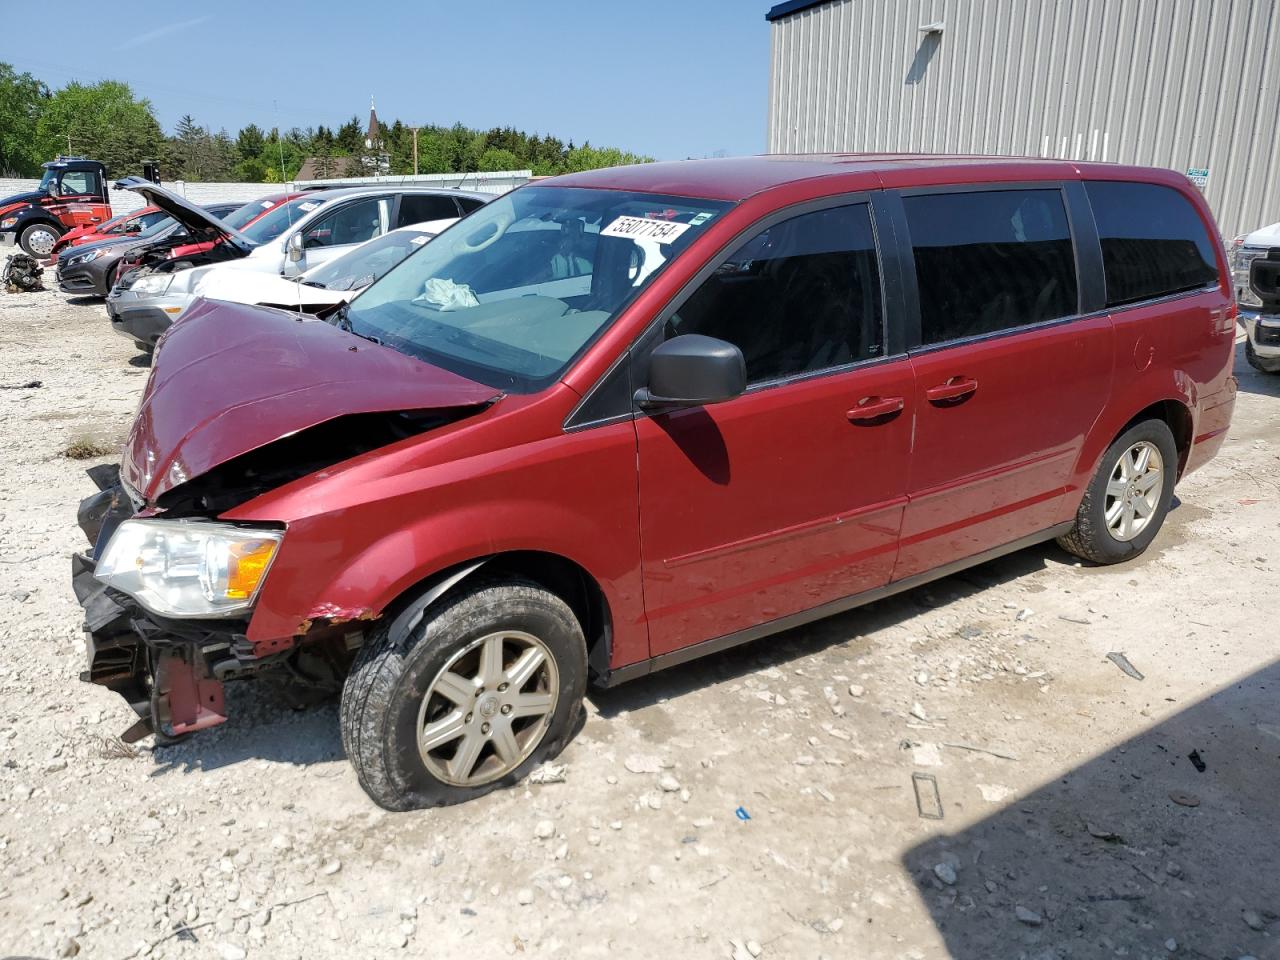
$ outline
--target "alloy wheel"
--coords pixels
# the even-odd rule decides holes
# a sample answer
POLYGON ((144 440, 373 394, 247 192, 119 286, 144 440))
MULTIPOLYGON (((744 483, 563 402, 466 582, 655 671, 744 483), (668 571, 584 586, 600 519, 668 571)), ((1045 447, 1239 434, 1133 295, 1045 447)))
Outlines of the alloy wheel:
POLYGON ((37 230, 26 236, 26 241, 32 255, 41 258, 49 256, 57 240, 56 236, 48 230, 37 230))
POLYGON ((532 754, 546 732, 557 704, 559 680, 555 659, 544 642, 527 632, 510 630, 489 634, 465 646, 448 661, 430 684, 419 710, 417 728, 419 755, 431 774, 441 781, 458 787, 474 787, 489 783, 510 773, 532 754))
POLYGON ((1112 469, 1106 488, 1104 518, 1111 536, 1118 541, 1127 542, 1141 534, 1155 516, 1163 490, 1164 467, 1163 460, 1157 445, 1143 439, 1124 451, 1112 469))

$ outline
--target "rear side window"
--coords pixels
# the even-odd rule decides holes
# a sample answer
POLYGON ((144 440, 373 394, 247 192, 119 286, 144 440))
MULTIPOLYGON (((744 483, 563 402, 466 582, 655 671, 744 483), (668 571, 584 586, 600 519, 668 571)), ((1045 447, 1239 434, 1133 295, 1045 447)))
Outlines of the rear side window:
POLYGON ((676 335, 696 333, 719 338, 739 346, 746 361, 748 383, 756 383, 843 365, 883 355, 881 282, 870 215, 866 203, 808 213, 773 225, 742 244, 711 275, 669 321, 676 335))
POLYGON ((1218 271, 1212 242, 1194 206, 1176 189, 1154 184, 1094 181, 1085 183, 1101 242, 1108 307, 1112 307, 1195 289, 1218 281, 1218 271))
POLYGON ((1062 196, 1059 189, 1027 189, 910 196, 903 198, 912 243, 919 293, 923 345, 1007 330, 1076 314, 1078 302, 1074 249, 1062 196))
POLYGON ((461 208, 463 214, 469 213, 484 205, 485 201, 473 198, 465 197, 457 197, 457 201, 461 208))
POLYGON ((404 194, 401 198, 397 226, 407 226, 440 219, 457 218, 459 213, 453 197, 430 194, 404 194))

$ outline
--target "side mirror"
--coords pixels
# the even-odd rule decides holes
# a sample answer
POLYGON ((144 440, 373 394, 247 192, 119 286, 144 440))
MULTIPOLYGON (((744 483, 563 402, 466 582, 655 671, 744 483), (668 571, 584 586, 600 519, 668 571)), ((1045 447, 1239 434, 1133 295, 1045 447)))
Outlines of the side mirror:
POLYGON ((644 410, 659 410, 663 408, 704 406, 729 400, 742 394, 746 387, 745 361, 740 348, 723 340, 696 334, 687 334, 672 338, 658 346, 650 356, 649 384, 637 390, 634 400, 644 410))
POLYGON ((299 262, 304 258, 305 252, 304 241, 301 232, 296 232, 292 234, 287 242, 287 254, 288 260, 295 263, 299 262))
POLYGON ((123 232, 127 234, 136 234, 142 232, 142 226, 140 222, 136 220, 127 221, 123 228, 123 232))

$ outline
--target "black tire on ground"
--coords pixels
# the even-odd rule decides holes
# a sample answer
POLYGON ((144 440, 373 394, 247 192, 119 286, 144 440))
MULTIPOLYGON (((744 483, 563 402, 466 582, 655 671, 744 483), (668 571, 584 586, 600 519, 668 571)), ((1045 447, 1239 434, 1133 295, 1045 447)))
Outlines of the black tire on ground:
POLYGON ((574 732, 586 686, 586 646, 581 626, 572 611, 559 597, 523 578, 465 584, 431 605, 419 619, 409 611, 382 621, 359 651, 343 688, 340 717, 343 746, 364 790, 382 808, 399 811, 460 803, 521 780, 538 764, 559 754, 574 732), (448 784, 432 774, 419 754, 417 734, 420 707, 431 683, 456 652, 473 641, 503 629, 518 630, 536 637, 552 654, 558 675, 558 699, 541 740, 524 761, 500 779, 473 788, 448 784))
POLYGON ((1250 366, 1256 370, 1263 373, 1272 374, 1280 373, 1280 360, 1266 359, 1260 358, 1253 347, 1252 343, 1246 340, 1245 347, 1245 351, 1246 359, 1250 366))
POLYGON ((1114 441, 1103 456, 1078 508, 1074 528, 1056 541, 1062 548, 1076 556, 1100 564, 1112 564, 1129 560, 1143 553, 1158 534, 1171 504, 1178 466, 1178 454, 1172 432, 1164 421, 1152 419, 1133 425, 1114 441), (1109 528, 1104 516, 1107 498, 1106 487, 1123 454, 1142 441, 1151 442, 1158 450, 1163 463, 1163 474, 1159 499, 1148 523, 1137 536, 1127 541, 1116 538, 1109 528))
POLYGON ((29 255, 41 260, 50 256, 52 244, 56 242, 59 237, 58 231, 46 224, 38 223, 29 226, 23 230, 19 238, 19 246, 29 255), (42 233, 51 237, 50 249, 37 251, 32 246, 33 239, 42 233))

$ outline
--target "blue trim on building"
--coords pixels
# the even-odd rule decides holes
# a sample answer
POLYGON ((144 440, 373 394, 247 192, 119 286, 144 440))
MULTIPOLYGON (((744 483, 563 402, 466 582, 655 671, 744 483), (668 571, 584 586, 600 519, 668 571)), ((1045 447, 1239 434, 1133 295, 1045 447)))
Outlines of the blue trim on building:
POLYGON ((766 20, 771 22, 802 11, 809 8, 819 6, 831 2, 831 0, 786 0, 786 2, 779 3, 772 7, 765 15, 766 20))

